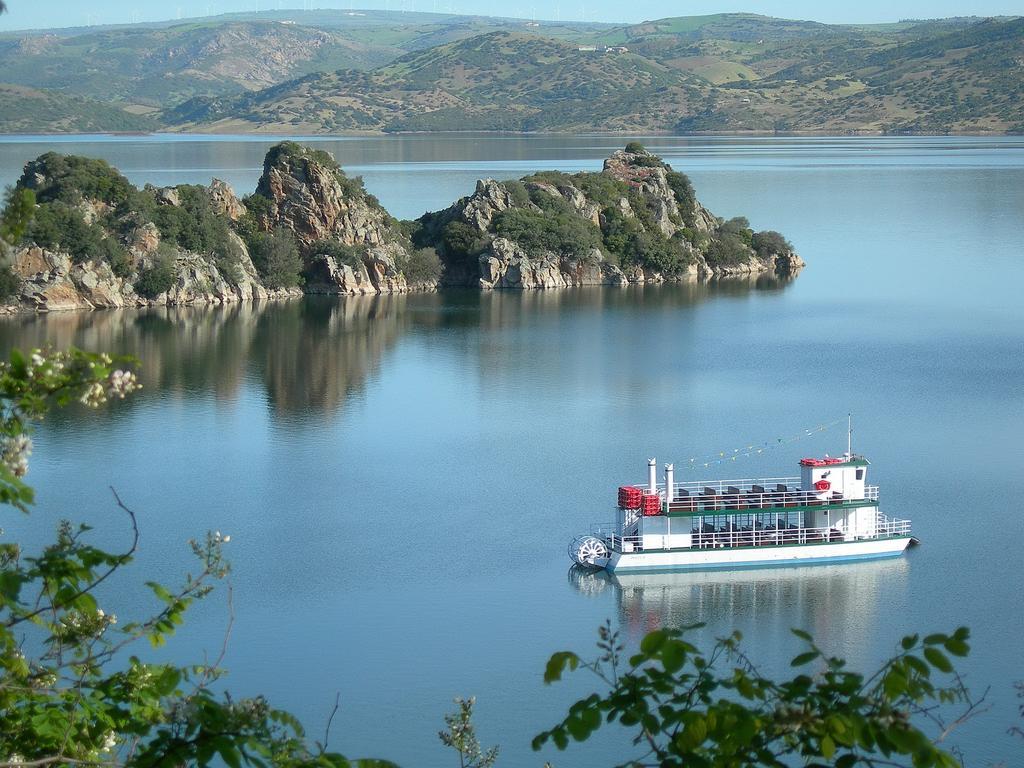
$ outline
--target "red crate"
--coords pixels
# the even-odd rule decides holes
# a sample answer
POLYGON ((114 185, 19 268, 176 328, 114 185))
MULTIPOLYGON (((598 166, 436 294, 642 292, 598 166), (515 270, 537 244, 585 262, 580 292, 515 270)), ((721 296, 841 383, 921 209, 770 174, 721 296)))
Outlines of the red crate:
POLYGON ((642 504, 643 493, 640 488, 629 486, 623 486, 618 489, 618 507, 625 509, 639 509, 642 504))
POLYGON ((644 516, 653 516, 660 515, 662 510, 662 503, 660 497, 655 494, 644 494, 643 497, 641 510, 644 516))

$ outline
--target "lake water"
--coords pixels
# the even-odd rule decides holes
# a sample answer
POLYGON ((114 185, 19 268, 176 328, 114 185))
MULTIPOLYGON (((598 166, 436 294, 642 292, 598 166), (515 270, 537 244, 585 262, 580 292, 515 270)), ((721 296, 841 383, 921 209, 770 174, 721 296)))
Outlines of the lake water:
MULTIPOLYGON (((384 756, 408 766, 452 766, 436 735, 453 696, 476 694, 480 738, 502 746, 502 766, 605 766, 630 755, 626 741, 612 733, 563 753, 532 754, 528 740, 597 683, 581 675, 551 688, 540 683, 545 660, 556 649, 588 650, 607 617, 634 643, 651 627, 706 622, 703 643, 739 627, 752 656, 769 671, 784 672, 800 645, 787 629, 805 627, 828 649, 865 668, 891 652, 902 633, 972 627, 974 652, 962 665, 970 685, 989 692, 992 710, 954 734, 972 766, 1021 761, 1024 743, 1005 733, 1018 719, 1012 681, 1024 679, 1024 449, 1024 140, 957 138, 659 138, 644 141, 692 179, 701 200, 720 216, 748 215, 754 227, 785 232, 810 266, 791 284, 691 286, 313 300, 213 310, 81 313, 7 319, 0 324, 0 347, 65 344, 137 355, 146 388, 130 401, 99 414, 61 413, 39 430, 30 479, 40 488, 37 512, 8 531, 40 540, 62 514, 90 520, 108 541, 123 541, 127 530, 106 489, 112 484, 140 517, 143 548, 124 585, 155 576, 170 582, 187 567, 187 538, 213 528, 231 534, 234 621, 226 660, 231 691, 267 693, 275 704, 298 712, 318 739, 338 691, 342 697, 330 744, 348 754, 384 756), (642 481, 648 456, 684 467, 680 480, 795 473, 799 457, 844 450, 846 412, 855 414, 854 448, 868 456, 888 514, 912 519, 923 544, 898 560, 837 566, 599 579, 568 571, 567 540, 611 516, 616 485, 642 481), (690 471, 690 459, 738 449, 736 463, 690 471), (845 424, 790 444, 777 441, 838 418, 845 424), (772 448, 746 459, 749 445, 772 448)), ((537 169, 593 170, 624 138, 467 136, 318 139, 400 218, 445 206, 485 176, 509 179, 537 169)), ((107 157, 134 181, 167 184, 225 178, 241 192, 253 189, 268 141, 226 138, 14 139, 0 141, 0 183, 14 181, 24 161, 50 149, 107 157)), ((168 651, 181 661, 219 652, 229 613, 222 591, 200 606, 168 651)), ((125 586, 108 600, 120 615, 141 610, 141 597, 125 586)))

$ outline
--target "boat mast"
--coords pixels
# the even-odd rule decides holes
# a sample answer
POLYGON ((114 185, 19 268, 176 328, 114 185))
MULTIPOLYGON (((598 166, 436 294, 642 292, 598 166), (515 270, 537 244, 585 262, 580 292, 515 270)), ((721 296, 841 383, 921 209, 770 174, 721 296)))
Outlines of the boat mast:
POLYGON ((847 455, 852 458, 852 414, 848 412, 848 444, 847 455))

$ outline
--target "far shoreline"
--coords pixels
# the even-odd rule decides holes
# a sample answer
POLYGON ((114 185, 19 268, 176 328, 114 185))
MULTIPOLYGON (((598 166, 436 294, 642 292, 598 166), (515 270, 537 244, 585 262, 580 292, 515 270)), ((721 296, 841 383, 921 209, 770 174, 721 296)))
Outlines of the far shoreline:
POLYGON ((400 137, 438 137, 457 136, 508 137, 554 137, 661 138, 698 138, 702 137, 755 138, 777 137, 854 138, 936 138, 947 137, 980 138, 1024 138, 1024 133, 992 132, 910 132, 906 131, 892 132, 870 129, 842 132, 808 130, 802 131, 712 131, 690 132, 655 131, 630 132, 614 131, 491 131, 483 130, 461 131, 375 131, 324 133, 284 133, 255 131, 239 133, 212 131, 98 132, 0 133, 0 142, 15 143, 19 141, 34 142, 50 140, 73 140, 86 138, 127 140, 136 139, 152 140, 165 139, 188 141, 217 140, 232 141, 276 141, 287 139, 302 141, 400 137))

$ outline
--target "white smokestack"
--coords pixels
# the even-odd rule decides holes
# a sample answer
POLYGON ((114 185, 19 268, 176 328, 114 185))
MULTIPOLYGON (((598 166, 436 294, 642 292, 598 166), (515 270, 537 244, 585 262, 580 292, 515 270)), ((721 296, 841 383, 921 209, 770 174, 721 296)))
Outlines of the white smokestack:
POLYGON ((648 461, 648 491, 652 494, 656 492, 657 484, 657 462, 655 458, 650 458, 648 461))

